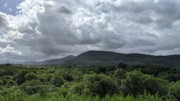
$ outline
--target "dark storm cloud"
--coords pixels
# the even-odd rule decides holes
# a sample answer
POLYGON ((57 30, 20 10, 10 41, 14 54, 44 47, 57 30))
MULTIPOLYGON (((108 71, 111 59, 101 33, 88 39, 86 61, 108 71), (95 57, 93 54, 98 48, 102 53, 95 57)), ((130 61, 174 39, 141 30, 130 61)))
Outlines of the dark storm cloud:
POLYGON ((61 5, 59 9, 60 14, 62 12, 67 14, 71 14, 72 12, 70 9, 63 5, 61 5))
POLYGON ((127 3, 118 9, 122 9, 122 12, 129 12, 134 16, 131 19, 143 24, 153 23, 157 24, 157 27, 163 28, 167 28, 172 27, 173 22, 179 20, 180 18, 180 2, 177 0, 159 0, 156 4, 154 0, 145 0, 139 3, 131 2, 127 3))

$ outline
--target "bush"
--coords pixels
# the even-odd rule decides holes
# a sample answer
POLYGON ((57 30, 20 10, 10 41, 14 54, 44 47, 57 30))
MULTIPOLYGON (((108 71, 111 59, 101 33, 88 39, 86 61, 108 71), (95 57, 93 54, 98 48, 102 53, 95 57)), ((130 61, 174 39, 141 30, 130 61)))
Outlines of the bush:
POLYGON ((2 81, 0 78, 0 85, 4 85, 3 79, 2 81))
POLYGON ((29 80, 33 80, 37 79, 37 78, 36 74, 32 73, 29 73, 25 75, 25 79, 31 81, 29 80))
POLYGON ((74 80, 74 79, 71 73, 70 72, 66 72, 68 73, 63 74, 63 78, 68 81, 70 81, 70 82, 74 80))
POLYGON ((49 91, 51 91, 48 89, 52 88, 47 86, 48 85, 42 85, 42 83, 38 80, 30 80, 32 81, 28 81, 23 84, 22 84, 20 88, 21 88, 21 90, 25 91, 28 95, 32 95, 38 93, 42 96, 44 95, 49 91))
POLYGON ((10 75, 10 76, 14 75, 14 71, 13 68, 12 68, 6 67, 8 68, 5 68, 2 74, 5 75, 10 75))
POLYGON ((26 88, 26 92, 28 95, 32 95, 38 93, 42 96, 46 95, 46 93, 48 90, 49 89, 45 86, 41 85, 38 85, 34 86, 29 86, 26 88))
POLYGON ((16 85, 18 84, 14 81, 12 80, 11 80, 7 82, 6 86, 9 87, 16 85))
POLYGON ((22 84, 20 87, 23 91, 26 91, 27 87, 30 86, 42 85, 42 83, 38 80, 30 80, 32 81, 28 81, 22 84))
POLYGON ((71 92, 75 94, 82 95, 83 93, 84 88, 85 90, 85 86, 83 84, 79 83, 80 84, 76 84, 71 87, 71 92))
POLYGON ((100 75, 96 74, 94 75, 90 75, 90 76, 86 78, 88 87, 90 91, 91 94, 94 95, 100 95, 98 96, 102 97, 106 96, 106 94, 112 95, 118 92, 119 89, 118 86, 117 82, 115 81, 111 78, 105 75, 101 74, 100 75))
POLYGON ((50 75, 45 74, 47 75, 40 75, 39 77, 40 81, 45 83, 49 83, 53 76, 54 75, 48 74, 50 75))
POLYGON ((56 76, 52 78, 51 83, 57 87, 59 87, 64 84, 64 79, 62 77, 56 76))
POLYGON ((124 79, 125 77, 126 72, 122 69, 117 69, 114 74, 114 77, 120 79, 124 79))
POLYGON ((25 75, 29 72, 25 71, 22 71, 16 75, 14 79, 15 79, 18 85, 20 85, 24 83, 26 79, 25 80, 25 75))
POLYGON ((165 95, 169 94, 168 93, 168 81, 164 80, 160 78, 156 78, 149 76, 148 76, 144 79, 143 83, 144 87, 143 88, 151 94, 156 94, 157 93, 162 96, 165 95))
POLYGON ((127 64, 123 63, 119 63, 117 67, 120 68, 126 69, 128 66, 127 64))
POLYGON ((170 92, 173 96, 177 97, 175 98, 179 100, 177 101, 180 101, 180 81, 179 81, 175 83, 173 83, 171 84, 170 88, 170 92))
POLYGON ((146 75, 138 71, 135 71, 127 73, 127 75, 126 79, 122 80, 121 85, 121 89, 125 95, 131 94, 135 96, 139 94, 144 94, 145 90, 146 91, 149 93, 153 94, 158 93, 160 95, 166 95, 168 92, 168 82, 165 80, 158 78, 153 77, 149 75, 146 75))

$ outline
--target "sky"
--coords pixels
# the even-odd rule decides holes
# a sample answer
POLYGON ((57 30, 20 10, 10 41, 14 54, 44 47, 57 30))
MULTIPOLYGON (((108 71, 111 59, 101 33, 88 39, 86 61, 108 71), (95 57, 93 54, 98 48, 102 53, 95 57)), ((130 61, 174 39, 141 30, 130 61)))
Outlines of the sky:
POLYGON ((180 54, 180 0, 0 0, 0 63, 9 62, 36 61, 59 58, 69 55, 76 55, 89 50, 97 50, 112 51, 122 53, 139 53, 155 55, 167 55, 180 54))

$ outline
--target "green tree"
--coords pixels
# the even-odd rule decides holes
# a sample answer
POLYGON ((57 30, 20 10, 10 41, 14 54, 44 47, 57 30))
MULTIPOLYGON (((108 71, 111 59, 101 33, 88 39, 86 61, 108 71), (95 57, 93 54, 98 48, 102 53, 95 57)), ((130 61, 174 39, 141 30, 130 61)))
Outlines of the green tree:
POLYGON ((168 93, 168 81, 164 80, 160 78, 156 78, 151 76, 146 76, 146 78, 144 78, 143 83, 144 86, 142 87, 151 94, 156 94, 157 93, 162 96, 165 95, 169 94, 168 93))
POLYGON ((126 71, 120 68, 120 69, 115 70, 114 75, 112 75, 116 78, 120 79, 124 79, 126 74, 126 71))
POLYGON ((176 81, 178 82, 172 83, 170 85, 170 93, 178 99, 178 101, 180 101, 180 81, 176 81))
POLYGON ((37 85, 33 86, 27 86, 26 91, 26 92, 28 95, 32 95, 38 93, 42 96, 45 96, 48 91, 48 87, 43 85, 37 85))
POLYGON ((25 75, 29 72, 25 71, 22 71, 16 75, 14 79, 15 79, 18 85, 20 85, 24 83, 26 79, 25 80, 25 75))
POLYGON ((117 67, 120 68, 127 69, 128 65, 124 63, 119 63, 117 67))
POLYGON ((87 86, 90 91, 91 94, 94 95, 100 95, 98 96, 102 97, 106 96, 106 94, 112 95, 118 92, 119 90, 117 82, 108 76, 101 74, 100 75, 96 74, 95 75, 91 75, 88 77, 86 77, 87 82, 87 86))
POLYGON ((4 81, 0 79, 0 86, 3 85, 4 85, 4 81))
POLYGON ((32 73, 28 73, 25 75, 25 79, 28 80, 33 80, 37 79, 37 78, 36 74, 32 73))
POLYGON ((127 73, 126 78, 127 79, 122 80, 121 85, 121 89, 125 95, 131 94, 135 96, 139 94, 144 94, 145 90, 146 91, 149 93, 153 94, 158 93, 160 95, 166 95, 168 92, 168 82, 165 80, 158 78, 153 77, 149 75, 146 75, 144 74, 139 71, 134 71, 127 73))
POLYGON ((59 76, 56 76, 52 78, 51 83, 57 87, 59 87, 64 84, 64 79, 63 78, 59 76))
POLYGON ((4 69, 3 74, 4 75, 9 75, 13 76, 14 74, 14 69, 9 67, 8 67, 4 69))
POLYGON ((9 87, 16 85, 18 84, 14 81, 12 80, 11 80, 7 82, 6 86, 9 87))
POLYGON ((76 84, 71 87, 71 92, 75 94, 82 95, 84 91, 85 87, 84 84, 80 83, 76 84))

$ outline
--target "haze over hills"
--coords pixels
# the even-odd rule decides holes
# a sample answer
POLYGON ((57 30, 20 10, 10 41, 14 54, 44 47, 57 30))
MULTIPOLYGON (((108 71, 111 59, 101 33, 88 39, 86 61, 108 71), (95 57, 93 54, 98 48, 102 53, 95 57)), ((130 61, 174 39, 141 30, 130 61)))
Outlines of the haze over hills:
POLYGON ((75 58, 75 56, 71 55, 65 57, 64 58, 56 59, 47 60, 38 62, 27 62, 21 64, 34 65, 62 65, 64 62, 75 58))
POLYGON ((180 55, 176 55, 162 56, 157 56, 141 54, 126 54, 118 53, 107 51, 87 51, 75 57, 76 56, 68 56, 61 59, 55 59, 38 62, 32 62, 27 64, 36 65, 54 65, 71 66, 93 66, 97 65, 98 66, 114 66, 120 64, 118 63, 123 63, 131 65, 139 64, 148 65, 157 65, 174 66, 180 66, 180 55))
POLYGON ((72 55, 68 55, 70 56, 67 56, 63 58, 59 59, 55 59, 43 61, 38 63, 38 64, 43 65, 50 65, 63 64, 64 62, 75 58, 76 57, 72 55))

